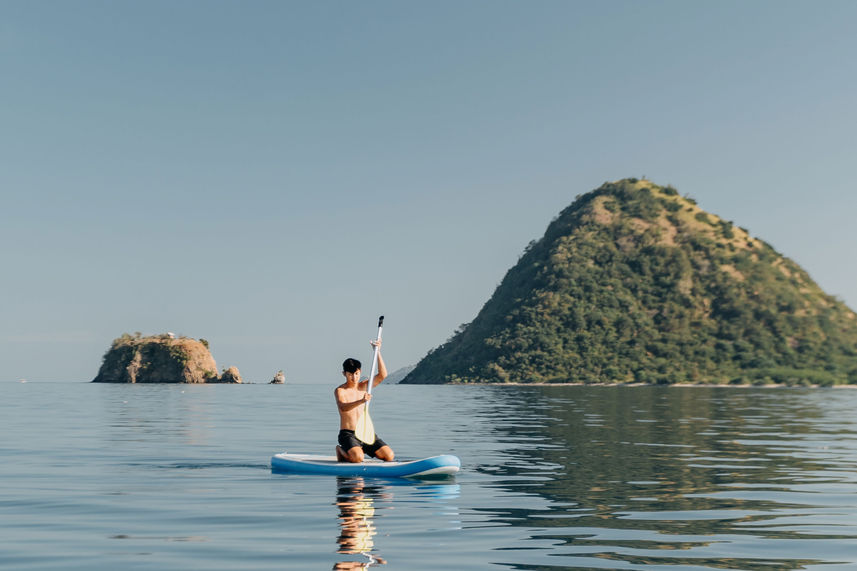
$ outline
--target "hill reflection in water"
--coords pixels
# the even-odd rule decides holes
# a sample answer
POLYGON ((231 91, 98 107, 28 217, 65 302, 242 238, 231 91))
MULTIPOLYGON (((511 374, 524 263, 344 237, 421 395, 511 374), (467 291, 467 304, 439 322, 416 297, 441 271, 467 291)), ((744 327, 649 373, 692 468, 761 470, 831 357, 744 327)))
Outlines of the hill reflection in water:
MULTIPOLYGON (((857 463, 857 432, 847 408, 854 397, 853 391, 827 391, 678 387, 506 387, 488 390, 498 406, 490 425, 495 440, 506 444, 508 457, 500 467, 484 464, 478 470, 494 479, 493 486, 511 496, 538 495, 548 500, 547 507, 505 506, 478 510, 490 523, 530 528, 529 540, 534 546, 548 544, 561 566, 610 567, 661 565, 704 568, 800 569, 815 563, 854 562, 857 533, 857 498, 854 494, 857 463)), ((551 566, 509 562, 515 569, 545 569, 551 566)))

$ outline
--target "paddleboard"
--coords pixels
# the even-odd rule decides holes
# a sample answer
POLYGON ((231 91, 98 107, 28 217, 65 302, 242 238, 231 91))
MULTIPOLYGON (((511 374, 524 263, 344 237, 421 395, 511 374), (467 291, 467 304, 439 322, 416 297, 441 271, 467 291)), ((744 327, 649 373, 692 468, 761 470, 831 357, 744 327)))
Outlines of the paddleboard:
POLYGON ((347 477, 356 476, 404 478, 424 478, 449 476, 458 472, 460 467, 460 459, 452 455, 441 455, 417 460, 385 462, 368 458, 362 463, 338 462, 335 456, 300 454, 291 454, 284 452, 271 457, 272 472, 343 476, 347 477))

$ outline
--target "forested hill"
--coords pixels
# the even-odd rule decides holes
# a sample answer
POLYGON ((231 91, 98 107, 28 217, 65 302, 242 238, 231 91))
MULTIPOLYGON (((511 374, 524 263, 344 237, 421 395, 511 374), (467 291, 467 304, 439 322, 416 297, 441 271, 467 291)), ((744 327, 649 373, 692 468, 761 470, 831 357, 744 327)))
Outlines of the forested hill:
POLYGON ((857 316, 846 305, 822 291, 803 269, 745 230, 700 209, 692 198, 682 197, 672 186, 661 187, 645 180, 625 179, 580 196, 551 223, 542 239, 531 243, 472 322, 459 329, 446 343, 430 352, 402 382, 406 383, 483 382, 547 382, 752 383, 823 384, 857 383, 857 316))

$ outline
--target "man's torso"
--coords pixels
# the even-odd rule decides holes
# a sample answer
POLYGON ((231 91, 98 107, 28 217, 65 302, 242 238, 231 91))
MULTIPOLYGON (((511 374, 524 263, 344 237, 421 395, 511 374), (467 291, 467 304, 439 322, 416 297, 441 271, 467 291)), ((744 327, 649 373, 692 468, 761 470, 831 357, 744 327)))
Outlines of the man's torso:
MULTIPOLYGON (((340 429, 355 430, 359 419, 362 415, 364 410, 364 406, 357 406, 348 411, 343 411, 339 408, 340 418, 340 429)), ((348 403, 358 401, 364 398, 365 392, 356 387, 350 388, 345 384, 339 386, 337 390, 339 402, 348 403)))

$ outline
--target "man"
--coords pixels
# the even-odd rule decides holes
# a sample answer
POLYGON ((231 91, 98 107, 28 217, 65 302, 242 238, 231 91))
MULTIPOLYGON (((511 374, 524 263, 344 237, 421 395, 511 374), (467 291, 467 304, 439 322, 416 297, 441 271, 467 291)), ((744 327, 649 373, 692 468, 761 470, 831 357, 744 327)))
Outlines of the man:
MULTIPOLYGON (((335 448, 337 459, 342 462, 361 463, 364 459, 364 454, 386 461, 393 461, 395 452, 376 434, 375 442, 371 445, 361 442, 357 437, 355 433, 358 422, 365 410, 365 404, 371 400, 371 395, 367 391, 369 387, 369 380, 360 381, 361 362, 350 357, 343 362, 343 374, 346 382, 336 388, 334 392, 340 418, 340 430, 338 438, 339 445, 335 448)), ((371 342, 372 346, 378 348, 378 373, 372 380, 374 388, 387 377, 387 370, 380 352, 381 342, 376 340, 371 342)))

